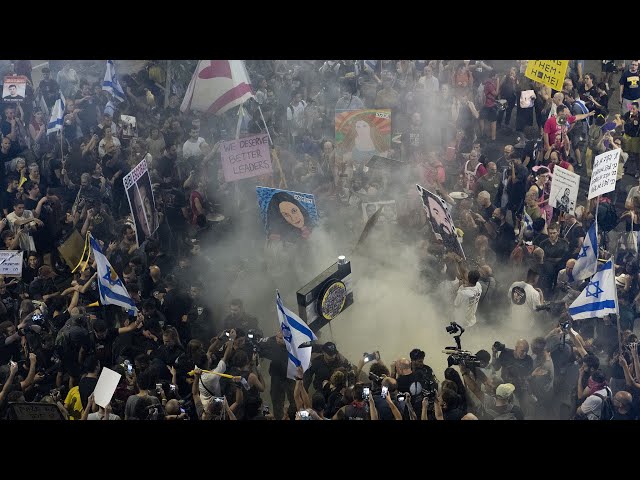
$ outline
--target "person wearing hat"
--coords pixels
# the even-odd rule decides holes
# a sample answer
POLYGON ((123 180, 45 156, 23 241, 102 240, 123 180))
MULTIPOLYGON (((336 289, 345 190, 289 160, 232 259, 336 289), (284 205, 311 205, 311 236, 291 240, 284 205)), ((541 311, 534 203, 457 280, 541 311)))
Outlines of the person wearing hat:
POLYGON ((338 353, 335 343, 331 342, 326 342, 321 348, 322 354, 313 359, 309 367, 304 374, 304 388, 308 391, 312 383, 315 391, 322 391, 322 387, 324 380, 329 381, 332 374, 339 368, 351 369, 349 362, 343 356, 338 353))

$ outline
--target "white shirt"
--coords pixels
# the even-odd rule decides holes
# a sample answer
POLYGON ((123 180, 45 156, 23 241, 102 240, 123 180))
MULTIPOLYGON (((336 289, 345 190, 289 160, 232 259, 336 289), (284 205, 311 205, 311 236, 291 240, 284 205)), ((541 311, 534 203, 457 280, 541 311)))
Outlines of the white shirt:
MULTIPOLYGON (((580 408, 587 418, 589 420, 598 420, 600 417, 602 407, 603 399, 593 394, 591 394, 583 403, 580 408)), ((612 393, 608 386, 604 388, 593 393, 597 393, 605 398, 607 397, 607 390, 611 395, 612 393)))
MULTIPOLYGON (((30 230, 35 227, 35 223, 31 223, 27 224, 23 224, 22 236, 19 239, 19 245, 21 250, 28 251, 35 251, 35 245, 32 237, 31 236, 30 230)), ((6 218, 9 223, 11 230, 14 234, 18 233, 19 229, 15 222, 20 219, 30 219, 34 218, 32 211, 24 209, 22 217, 18 217, 14 212, 9 213, 6 218)))
POLYGON ((417 81, 425 87, 425 93, 437 93, 439 90, 439 82, 438 78, 432 75, 428 80, 425 76, 419 77, 421 78, 417 81))
MULTIPOLYGON (((87 418, 87 420, 102 420, 104 419, 104 415, 99 412, 93 412, 95 413, 90 413, 87 418)), ((119 416, 112 413, 110 413, 109 416, 108 420, 120 420, 119 416)))
POLYGON ((290 103, 286 110, 287 112, 287 120, 293 123, 293 127, 294 126, 301 129, 304 125, 304 111, 306 107, 306 103, 303 99, 295 106, 290 103))
MULTIPOLYGON (((222 396, 220 388, 220 376, 212 373, 202 373, 199 383, 199 390, 202 403, 204 408, 206 409, 208 405, 212 400, 213 396, 222 396)), ((220 373, 224 373, 226 369, 226 363, 221 359, 213 372, 220 373)))
POLYGON ((532 312, 535 312, 536 307, 542 304, 539 292, 531 285, 522 281, 517 281, 512 284, 508 291, 508 296, 511 307, 511 320, 514 327, 520 330, 528 331, 532 325, 533 319, 532 312), (518 300, 524 302, 520 304, 514 303, 513 298, 513 291, 517 286, 524 291, 524 299, 518 300))
POLYGON ((182 151, 184 160, 193 156, 202 156, 204 155, 200 147, 203 142, 205 142, 205 138, 200 137, 193 143, 190 138, 184 143, 182 151))
POLYGON ((476 322, 476 314, 477 308, 482 292, 482 287, 479 282, 472 286, 467 287, 462 286, 458 289, 454 304, 455 309, 454 313, 455 321, 465 327, 473 326, 476 322))

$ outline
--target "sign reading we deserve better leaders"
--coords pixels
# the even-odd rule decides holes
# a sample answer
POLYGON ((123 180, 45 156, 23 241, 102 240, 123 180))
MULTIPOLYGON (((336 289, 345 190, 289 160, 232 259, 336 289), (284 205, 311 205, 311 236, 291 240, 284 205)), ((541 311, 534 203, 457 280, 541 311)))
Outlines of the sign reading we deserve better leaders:
POLYGON ((268 135, 264 134, 223 142, 220 149, 223 171, 225 179, 228 182, 272 173, 272 164, 270 154, 268 135))
POLYGON ((588 199, 613 191, 615 188, 617 177, 618 165, 621 149, 616 149, 600 154, 594 158, 588 199))
POLYGON ((528 60, 527 66, 524 76, 534 81, 542 83, 556 90, 562 90, 564 80, 568 66, 568 60, 528 60))

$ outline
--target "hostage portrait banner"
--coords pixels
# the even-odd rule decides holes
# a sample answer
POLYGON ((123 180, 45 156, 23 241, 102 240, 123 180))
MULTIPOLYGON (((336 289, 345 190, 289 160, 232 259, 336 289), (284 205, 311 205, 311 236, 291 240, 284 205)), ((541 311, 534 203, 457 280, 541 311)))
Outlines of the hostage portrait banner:
POLYGON ((154 233, 158 227, 158 215, 151 185, 150 175, 146 160, 142 160, 132 171, 123 178, 123 182, 136 228, 136 235, 138 246, 142 245, 146 239, 154 233))
POLYGON ((300 238, 308 239, 314 227, 318 225, 319 219, 314 195, 307 193, 303 193, 258 186, 256 190, 259 209, 266 233, 269 239, 274 240, 280 239, 293 242, 300 238))
POLYGON ((446 203, 442 198, 418 185, 416 185, 418 192, 422 198, 423 206, 428 217, 434 234, 443 244, 446 252, 453 252, 465 259, 464 251, 456 233, 455 227, 446 203))
POLYGON ((391 109, 365 109, 361 110, 335 111, 335 141, 338 152, 342 154, 344 161, 353 161, 355 167, 362 167, 375 155, 386 156, 390 148, 391 134, 391 109))
POLYGON ((574 214, 577 200, 580 182, 580 176, 559 166, 555 166, 550 190, 549 203, 552 207, 570 214, 574 214))

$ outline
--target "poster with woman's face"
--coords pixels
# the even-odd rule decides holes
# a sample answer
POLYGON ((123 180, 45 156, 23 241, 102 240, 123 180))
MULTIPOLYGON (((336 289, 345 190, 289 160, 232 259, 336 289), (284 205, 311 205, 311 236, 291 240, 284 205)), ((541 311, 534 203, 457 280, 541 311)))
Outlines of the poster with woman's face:
POLYGON ((308 239, 314 227, 318 225, 319 219, 314 195, 306 193, 295 192, 265 187, 256 187, 258 204, 263 222, 268 238, 275 240, 280 239, 292 242, 302 239, 308 239))
POLYGON ((374 155, 386 156, 390 148, 391 132, 391 109, 365 109, 363 110, 336 111, 335 118, 335 142, 339 154, 343 155, 343 161, 352 162, 354 166, 359 167, 365 165, 374 155))
POLYGON ((149 173, 147 169, 147 165, 145 159, 128 174, 123 179, 128 200, 136 228, 137 244, 141 245, 147 238, 153 234, 158 227, 158 215, 153 194, 149 173))
POLYGON ((418 185, 416 185, 419 193, 421 196, 424 208, 432 228, 434 234, 443 244, 446 251, 454 252, 462 258, 466 258, 461 245, 456 234, 454 223, 444 201, 440 197, 418 185))

